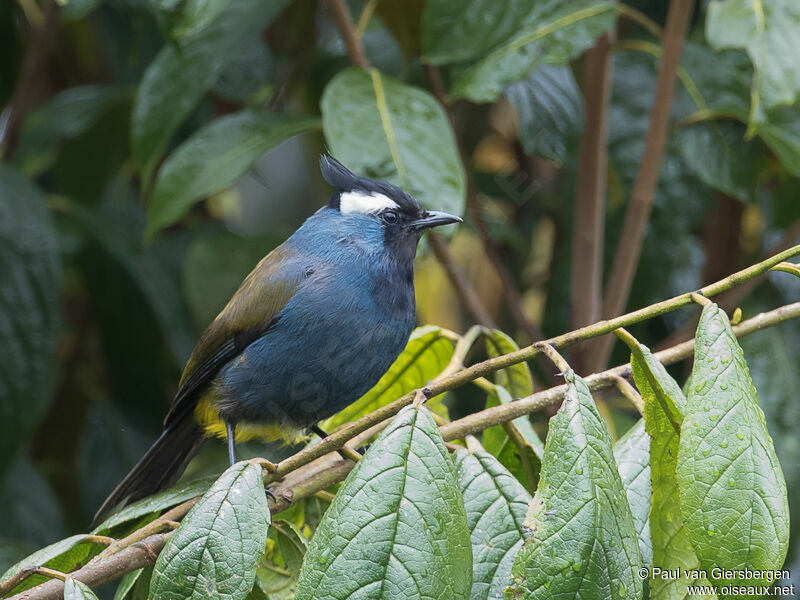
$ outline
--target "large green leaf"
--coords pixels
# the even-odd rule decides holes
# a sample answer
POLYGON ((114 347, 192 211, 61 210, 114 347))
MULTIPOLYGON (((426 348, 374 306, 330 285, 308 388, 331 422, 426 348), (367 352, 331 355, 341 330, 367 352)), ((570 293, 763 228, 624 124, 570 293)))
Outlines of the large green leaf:
POLYGON ((239 53, 246 44, 251 42, 286 4, 288 0, 238 0, 230 3, 214 22, 200 33, 181 42, 166 45, 146 70, 137 92, 132 113, 132 134, 133 156, 147 179, 159 155, 177 128, 194 108, 205 93, 214 83, 230 61, 239 53))
POLYGON ((270 149, 290 137, 317 127, 319 123, 318 119, 247 110, 219 118, 199 130, 180 146, 168 157, 157 176, 153 198, 148 210, 148 234, 176 222, 187 213, 191 206, 201 198, 227 187, 247 171, 258 158, 270 149))
MULTIPOLYGON (((682 517, 691 543, 703 567, 707 569, 722 565, 730 569, 778 569, 782 567, 789 541, 789 519, 785 481, 750 376, 743 354, 724 312, 713 302, 703 308, 695 340, 695 360, 680 441, 677 469, 682 517)), ((751 580, 728 581, 736 585, 766 583, 771 579, 757 577, 751 580)), ((729 580, 724 579, 713 582, 721 584, 729 580)))
POLYGON ((765 162, 765 154, 762 142, 758 138, 748 141, 744 140, 745 127, 735 121, 710 121, 696 124, 682 130, 677 135, 677 142, 686 164, 704 183, 742 201, 749 202, 754 200, 759 182, 759 174, 765 162))
POLYGON ((169 539, 157 560, 151 581, 150 596, 162 600, 185 600, 192 598, 230 600, 245 599, 252 588, 260 558, 264 551, 270 518, 262 480, 262 468, 243 460, 227 469, 186 516, 177 530, 169 539))
POLYGON ((97 596, 93 592, 87 585, 68 576, 65 581, 63 594, 64 600, 97 600, 97 596))
POLYGON ((463 213, 465 194, 465 177, 451 127, 442 107, 428 92, 384 76, 376 70, 351 68, 341 72, 326 86, 321 103, 324 133, 332 153, 351 169, 361 174, 393 181, 401 186, 427 208, 442 210, 458 215, 463 213))
POLYGON ((137 205, 129 202, 122 203, 111 200, 95 211, 75 202, 65 204, 65 212, 91 238, 128 273, 146 299, 177 361, 182 364, 189 355, 195 342, 195 330, 186 312, 177 283, 167 267, 164 258, 166 248, 155 243, 143 248, 142 237, 144 216, 137 205))
POLYGON ((644 420, 640 419, 627 433, 616 441, 613 447, 614 455, 631 510, 638 539, 639 547, 644 565, 650 566, 652 562, 652 548, 648 516, 650 511, 651 501, 650 468, 650 438, 645 428, 644 420))
POLYGON ((565 375, 568 387, 562 406, 551 420, 544 453, 539 487, 530 505, 525 523, 532 533, 517 555, 512 569, 513 585, 506 592, 506 599, 518 597, 532 598, 573 597, 614 599, 625 598, 642 598, 643 586, 637 572, 642 565, 633 519, 613 454, 609 435, 585 382, 569 370, 565 375))
POLYGON ((458 76, 453 86, 452 95, 457 98, 467 98, 477 102, 491 102, 497 99, 508 86, 525 78, 538 66, 544 64, 565 65, 593 44, 597 37, 613 27, 616 19, 616 8, 614 3, 603 0, 576 0, 566 3, 559 0, 539 0, 515 35, 458 76))
POLYGON ((717 49, 730 48, 746 49, 755 68, 751 96, 751 121, 762 122, 766 120, 765 110, 780 105, 793 104, 800 89, 800 63, 795 59, 800 53, 800 5, 794 0, 772 0, 768 2, 745 0, 712 0, 707 7, 706 33, 709 43, 717 49))
POLYGON ((137 569, 137 570, 126 573, 120 580, 115 591, 113 600, 125 600, 131 592, 136 586, 137 582, 144 572, 144 569, 137 569))
MULTIPOLYGON (((42 566, 63 572, 69 572, 81 566, 105 548, 105 545, 92 541, 89 535, 79 534, 63 539, 37 551, 10 567, 0 578, 0 582, 7 580, 23 568, 31 566, 42 566)), ((40 575, 34 575, 29 577, 8 592, 11 596, 45 582, 50 578, 40 575)))
POLYGON ((18 147, 14 156, 14 161, 28 176, 39 175, 51 166, 63 141, 87 132, 110 109, 121 104, 130 102, 134 90, 127 86, 109 86, 93 85, 70 88, 58 94, 32 113, 26 118, 18 147))
POLYGON ((180 483, 164 491, 142 499, 125 507, 108 518, 94 529, 92 533, 101 534, 107 534, 116 527, 172 507, 206 492, 216 479, 215 477, 206 477, 201 479, 180 483))
MULTIPOLYGON (((484 430, 482 434, 482 443, 486 451, 495 456, 504 467, 521 482, 530 493, 536 490, 541 467, 541 457, 544 446, 530 423, 529 417, 525 415, 503 425, 497 425, 484 430)), ((486 408, 508 403, 513 401, 507 390, 503 387, 498 385, 487 397, 486 408)))
MULTIPOLYGON (((409 392, 424 386, 442 372, 449 362, 453 352, 453 344, 451 340, 443 336, 439 327, 433 326, 426 326, 415 329, 412 333, 405 349, 381 378, 364 396, 335 415, 319 424, 324 431, 330 431, 342 424, 349 422, 397 399, 409 392)), ((444 408, 437 398, 430 407, 437 413, 444 408)))
POLYGON ((188 37, 200 32, 211 24, 228 6, 231 0, 185 0, 182 4, 179 17, 176 24, 171 31, 172 35, 177 38, 181 38, 188 37))
POLYGON ((422 48, 423 58, 426 62, 436 65, 476 59, 481 57, 496 46, 506 41, 518 30, 520 23, 531 12, 536 0, 513 0, 505 2, 490 0, 429 0, 425 6, 422 17, 422 48))
POLYGON ((0 478, 14 459, 21 444, 26 441, 49 405, 60 312, 59 298, 61 273, 58 242, 42 194, 21 175, 7 166, 0 166, 0 261, 0 478))
MULTIPOLYGON (((495 372, 496 383, 506 389, 514 399, 531 395, 533 391, 533 382, 531 373, 527 362, 521 362, 495 372)), ((519 350, 519 347, 511 337, 499 330, 487 330, 484 335, 487 354, 493 358, 519 350)))
POLYGON ((531 73, 527 78, 508 87, 505 94, 515 108, 519 124, 520 139, 527 154, 538 154, 561 163, 565 161, 569 151, 579 136, 583 128, 584 106, 582 94, 569 66, 542 65, 531 73))
MULTIPOLYGON (((645 403, 645 420, 647 433, 650 437, 649 470, 652 483, 652 500, 649 513, 652 548, 652 565, 665 570, 682 569, 681 573, 701 568, 690 542, 687 531, 682 522, 676 469, 679 446, 679 427, 683 421, 686 400, 679 386, 646 347, 637 345, 632 348, 633 354, 631 361, 634 379, 645 403)), ((684 598, 690 585, 709 584, 704 580, 682 576, 677 578, 666 578, 655 577, 650 580, 650 597, 654 599, 674 599, 684 598)))
POLYGON ((531 496, 514 477, 490 454, 484 451, 470 452, 459 448, 456 453, 455 463, 471 536, 473 560, 473 580, 470 600, 486 600, 500 597, 510 581, 511 566, 517 551, 524 541, 523 522, 531 496))
POLYGON ((407 406, 398 414, 349 475, 326 513, 309 546, 297 588, 296 600, 323 598, 330 600, 350 598, 461 599, 468 598, 472 580, 472 555, 467 520, 454 466, 435 423, 426 407, 407 406))

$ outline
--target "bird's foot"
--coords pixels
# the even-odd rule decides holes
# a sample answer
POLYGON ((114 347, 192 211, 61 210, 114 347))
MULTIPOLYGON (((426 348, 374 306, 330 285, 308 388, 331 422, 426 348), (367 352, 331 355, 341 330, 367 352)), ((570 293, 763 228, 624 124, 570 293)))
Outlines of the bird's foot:
POLYGON ((275 473, 277 470, 277 465, 274 463, 264 458, 254 458, 249 461, 253 464, 259 465, 270 473, 275 473))
POLYGON ((355 462, 359 461, 363 455, 359 450, 356 450, 349 446, 345 445, 337 451, 342 457, 342 458, 351 460, 355 462))
POLYGON ((273 494, 269 488, 265 488, 265 492, 268 498, 272 499, 273 502, 276 502, 277 500, 276 496, 273 494))

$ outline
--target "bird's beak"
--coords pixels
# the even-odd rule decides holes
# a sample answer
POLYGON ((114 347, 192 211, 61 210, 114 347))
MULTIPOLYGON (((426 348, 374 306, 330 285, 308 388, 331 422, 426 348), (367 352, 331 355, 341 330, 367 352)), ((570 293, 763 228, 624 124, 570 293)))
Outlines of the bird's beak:
POLYGON ((424 211, 421 217, 409 225, 415 231, 419 231, 443 225, 462 222, 463 218, 440 211, 424 211))

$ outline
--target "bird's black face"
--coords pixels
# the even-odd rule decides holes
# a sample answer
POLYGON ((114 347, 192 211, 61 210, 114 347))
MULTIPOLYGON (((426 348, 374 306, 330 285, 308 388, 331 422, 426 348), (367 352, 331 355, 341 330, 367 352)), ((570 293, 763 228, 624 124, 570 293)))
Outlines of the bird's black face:
POLYGON ((411 253, 412 258, 421 235, 426 229, 463 221, 460 217, 437 211, 429 211, 422 208, 414 198, 398 187, 387 182, 356 176, 332 157, 322 156, 321 163, 323 176, 328 182, 339 190, 331 199, 329 206, 338 209, 343 216, 353 216, 366 217, 380 224, 383 232, 384 245, 392 252, 411 253))

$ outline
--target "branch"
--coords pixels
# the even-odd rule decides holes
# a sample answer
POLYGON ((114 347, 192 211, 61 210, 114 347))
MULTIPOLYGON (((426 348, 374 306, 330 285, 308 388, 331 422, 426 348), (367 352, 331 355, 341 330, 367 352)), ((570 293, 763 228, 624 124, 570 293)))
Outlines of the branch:
MULTIPOLYGON (((92 587, 113 581, 128 572, 154 564, 171 533, 171 523, 183 517, 199 498, 197 497, 173 508, 153 522, 114 544, 83 567, 68 575, 92 587)), ((271 514, 276 514, 288 508, 294 503, 309 497, 345 479, 355 463, 341 458, 334 451, 287 474, 279 486, 271 490, 277 499, 269 499, 271 514)), ((502 405, 490 408, 439 427, 445 441, 459 439, 511 421, 516 418, 559 404, 565 395, 567 386, 560 385, 502 405)), ((741 337, 800 316, 800 301, 756 316, 732 328, 736 336, 741 337)), ((630 365, 626 364, 584 378, 592 392, 614 386, 631 387, 624 378, 631 377, 630 365)), ((52 580, 14 596, 10 600, 49 600, 62 598, 63 582, 52 580)), ((691 340, 655 354, 656 358, 665 366, 692 356, 695 344, 691 340)), ((384 418, 352 441, 366 441, 387 423, 384 418)), ((536 345, 551 354, 555 353, 551 345, 541 343, 536 345)), ((288 462, 292 457, 279 464, 279 468, 288 462)), ((468 349, 469 344, 465 342, 461 347, 468 349)), ((307 448, 296 455, 306 453, 307 448)))
MULTIPOLYGON (((567 385, 560 385, 505 404, 486 409, 440 427, 444 440, 449 441, 480 432, 488 428, 560 403, 566 393, 567 385)), ((761 330, 800 316, 800 301, 760 314, 732 328, 737 337, 742 337, 761 330)), ((617 378, 628 378, 632 375, 629 363, 583 378, 592 392, 617 385, 617 378)), ((694 341, 691 340, 659 352, 654 355, 663 365, 670 365, 692 356, 694 351, 694 341)))
POLYGON ((39 79, 44 65, 56 36, 53 30, 58 26, 58 8, 54 0, 46 0, 43 17, 38 22, 32 22, 27 48, 21 64, 18 80, 9 105, 10 107, 8 122, 4 135, 0 136, 0 158, 7 163, 16 149, 21 129, 26 115, 36 103, 40 85, 39 79))
MULTIPOLYGON (((677 75, 688 25, 694 6, 694 0, 673 0, 670 4, 663 39, 663 50, 656 85, 654 100, 642 160, 634 184, 614 260, 611 274, 607 284, 603 307, 603 315, 607 318, 623 311, 627 303, 638 263, 651 212, 653 198, 661 165, 677 75)), ((609 337, 600 342, 593 350, 589 363, 592 368, 599 368, 608 362, 615 338, 609 337)))
MULTIPOLYGON (((585 55, 583 92, 586 111, 586 124, 579 144, 575 202, 575 213, 571 257, 570 286, 571 327, 576 328, 598 321, 602 315, 602 290, 605 223, 605 200, 608 156, 607 147, 607 118, 611 87, 611 47, 614 35, 609 33, 600 37, 595 45, 585 55)), ((576 370, 583 373, 588 367, 588 346, 575 350, 571 357, 576 370)))
POLYGON ((369 67, 369 62, 364 51, 363 46, 354 26, 351 14, 345 0, 327 0, 346 48, 349 60, 353 65, 364 68, 369 67))

